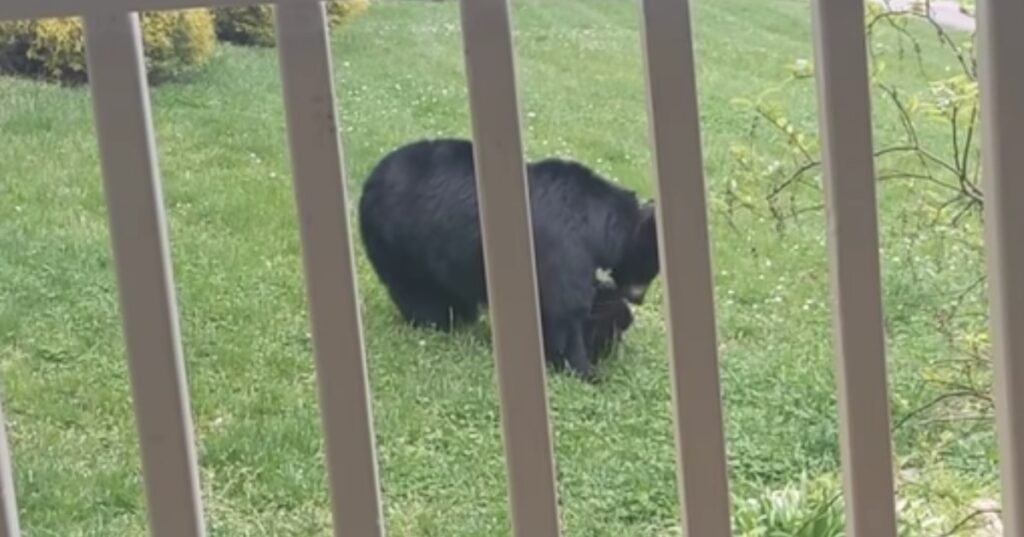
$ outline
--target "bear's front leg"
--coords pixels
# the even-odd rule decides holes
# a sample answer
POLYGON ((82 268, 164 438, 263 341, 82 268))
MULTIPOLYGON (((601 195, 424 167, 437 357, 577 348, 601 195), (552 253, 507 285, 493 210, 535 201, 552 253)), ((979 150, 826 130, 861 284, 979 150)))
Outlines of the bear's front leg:
POLYGON ((566 350, 567 361, 576 374, 580 376, 584 381, 593 383, 597 381, 596 369, 593 363, 590 359, 584 336, 583 324, 583 320, 578 320, 571 324, 566 350))

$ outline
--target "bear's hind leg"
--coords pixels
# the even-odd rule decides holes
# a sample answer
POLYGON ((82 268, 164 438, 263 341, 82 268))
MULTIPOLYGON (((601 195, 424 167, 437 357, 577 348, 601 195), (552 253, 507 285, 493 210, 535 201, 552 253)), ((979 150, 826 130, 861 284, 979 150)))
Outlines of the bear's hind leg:
POLYGON ((406 321, 415 327, 429 327, 447 331, 451 329, 457 315, 453 310, 453 305, 444 292, 424 282, 403 282, 405 283, 389 286, 389 293, 406 321))
POLYGON ((465 325, 474 323, 479 319, 480 313, 479 304, 468 302, 459 298, 449 297, 448 301, 451 305, 452 315, 452 319, 455 326, 465 325))

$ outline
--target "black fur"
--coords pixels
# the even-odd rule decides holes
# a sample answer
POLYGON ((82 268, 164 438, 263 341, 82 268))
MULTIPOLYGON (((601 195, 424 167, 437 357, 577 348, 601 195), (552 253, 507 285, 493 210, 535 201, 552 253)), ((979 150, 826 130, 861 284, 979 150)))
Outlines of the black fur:
POLYGON ((634 319, 629 306, 618 290, 613 287, 600 286, 597 290, 593 305, 584 324, 584 332, 589 355, 591 362, 596 364, 614 345, 621 341, 623 335, 631 326, 634 319))
MULTIPOLYGON (((360 227, 369 260, 406 320, 414 325, 447 328, 477 320, 479 308, 487 299, 472 147, 470 141, 451 139, 419 141, 396 149, 381 161, 366 180, 360 202, 360 227)), ((639 300, 645 287, 657 276, 658 267, 653 206, 639 203, 634 193, 613 185, 579 163, 553 159, 528 164, 528 169, 537 273, 546 358, 556 366, 568 365, 588 379, 594 374, 588 355, 583 326, 593 306, 596 288, 595 271, 598 267, 609 268, 618 288, 631 290, 630 299, 639 300)))

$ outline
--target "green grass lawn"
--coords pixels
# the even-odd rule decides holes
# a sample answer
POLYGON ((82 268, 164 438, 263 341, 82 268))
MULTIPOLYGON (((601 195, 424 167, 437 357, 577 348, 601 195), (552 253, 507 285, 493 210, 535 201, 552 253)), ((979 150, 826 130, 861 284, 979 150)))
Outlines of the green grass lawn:
MULTIPOLYGON (((154 89, 153 104, 208 520, 213 536, 329 536, 330 521, 276 51, 223 47, 211 65, 189 82, 154 89)), ((13 445, 23 525, 30 537, 144 535, 145 521, 135 435, 88 92, 0 77, 0 374, 13 445)), ((839 465, 823 215, 811 212, 801 226, 780 237, 767 216, 741 215, 731 228, 717 209, 712 214, 718 316, 734 508, 749 514, 768 492, 824 479, 829 492, 839 465)), ((485 325, 450 337, 404 327, 360 251, 358 258, 386 515, 390 534, 397 537, 507 536, 509 523, 495 384, 485 325)), ((549 379, 562 514, 567 536, 659 537, 679 534, 664 328, 658 290, 642 309, 619 357, 602 368, 606 383, 592 387, 558 374, 549 379)), ((576 157, 646 196, 651 193, 645 101, 636 8, 633 2, 520 0, 514 3, 526 148, 530 158, 553 155, 576 157)), ((380 2, 336 37, 334 53, 346 157, 353 200, 365 175, 385 152, 416 137, 469 135, 457 2, 380 2)), ((811 56, 808 2, 799 0, 699 0, 694 7, 707 175, 713 205, 737 172, 729 148, 748 134, 751 119, 732 103, 780 80, 786 63, 811 56)), ((934 396, 919 380, 950 352, 928 323, 947 292, 979 272, 979 261, 934 237, 908 237, 896 214, 915 198, 906 188, 884 186, 881 192, 893 412, 901 414, 934 396)), ((955 491, 933 502, 937 511, 995 492, 992 434, 961 435, 956 425, 901 430, 895 437, 900 469, 923 475, 920 482, 955 491)), ((813 87, 805 84, 785 97, 800 122, 814 126, 813 87)), ((880 140, 895 130, 892 112, 879 107, 875 117, 880 140)), ((923 486, 904 489, 911 500, 929 498, 923 486)))

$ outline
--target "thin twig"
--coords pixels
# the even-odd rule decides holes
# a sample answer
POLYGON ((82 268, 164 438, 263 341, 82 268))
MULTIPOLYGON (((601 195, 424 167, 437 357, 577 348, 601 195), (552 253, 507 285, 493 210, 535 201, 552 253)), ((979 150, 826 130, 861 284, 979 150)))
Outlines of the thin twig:
POLYGON ((951 537, 967 528, 968 525, 978 517, 989 514, 1000 514, 1002 509, 977 509, 962 519, 949 530, 936 537, 951 537))
POLYGON ((951 392, 940 395, 929 402, 907 413, 896 422, 892 428, 893 431, 897 431, 907 424, 912 419, 924 413, 950 399, 975 396, 975 392, 967 390, 962 391, 951 392))

